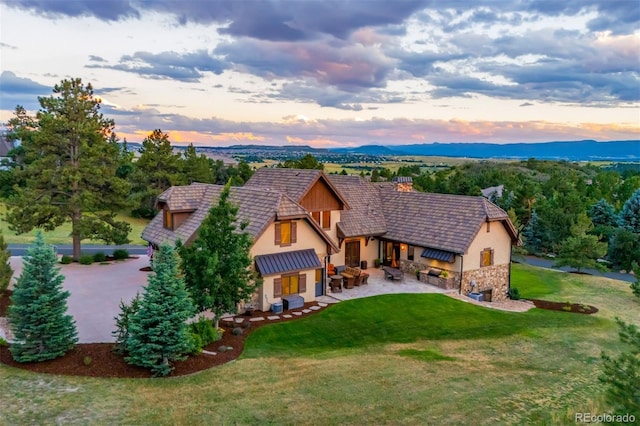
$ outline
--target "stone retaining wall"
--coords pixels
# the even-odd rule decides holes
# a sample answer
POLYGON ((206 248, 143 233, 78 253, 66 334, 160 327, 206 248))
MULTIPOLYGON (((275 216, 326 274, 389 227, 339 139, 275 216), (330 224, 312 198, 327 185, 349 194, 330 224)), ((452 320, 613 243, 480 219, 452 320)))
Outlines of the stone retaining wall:
POLYGON ((492 290, 492 301, 504 301, 509 299, 508 295, 509 283, 509 264, 503 264, 483 267, 476 270, 464 272, 462 282, 462 294, 466 295, 471 292, 481 292, 485 290, 492 290), (472 290, 471 281, 475 281, 476 285, 472 290))

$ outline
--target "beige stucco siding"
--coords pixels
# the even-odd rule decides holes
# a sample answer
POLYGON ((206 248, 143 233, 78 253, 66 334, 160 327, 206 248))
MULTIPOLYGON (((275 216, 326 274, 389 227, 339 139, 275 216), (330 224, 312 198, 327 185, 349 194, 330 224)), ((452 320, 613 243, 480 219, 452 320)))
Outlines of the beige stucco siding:
POLYGON ((476 270, 480 268, 481 252, 486 248, 490 248, 494 250, 493 264, 496 265, 508 264, 510 260, 511 244, 511 239, 504 226, 501 222, 491 222, 490 227, 490 232, 487 232, 487 224, 484 223, 465 254, 464 265, 464 271, 476 270))
POLYGON ((374 239, 369 241, 368 245, 365 245, 365 237, 361 237, 357 238, 348 238, 342 243, 340 252, 331 256, 330 261, 333 264, 337 266, 345 264, 345 252, 344 248, 346 242, 360 241, 360 260, 366 260, 368 264, 368 267, 373 267, 375 258, 376 260, 379 256, 378 251, 378 240, 374 239))
POLYGON ((306 220, 295 220, 297 229, 296 232, 297 236, 296 243, 286 246, 279 246, 275 244, 275 223, 270 224, 266 231, 256 240, 251 249, 251 255, 253 256, 283 252, 301 250, 313 248, 321 258, 327 255, 327 244, 317 233, 306 220))

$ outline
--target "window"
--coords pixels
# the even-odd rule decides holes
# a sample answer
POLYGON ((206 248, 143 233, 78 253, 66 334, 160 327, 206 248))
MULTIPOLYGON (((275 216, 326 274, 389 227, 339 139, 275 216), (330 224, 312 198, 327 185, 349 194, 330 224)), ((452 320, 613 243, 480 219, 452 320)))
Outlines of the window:
POLYGON ((325 229, 330 229, 331 227, 331 211, 323 211, 322 214, 322 228, 325 229))
POLYGON ((318 211, 316 211, 311 213, 312 217, 319 226, 321 224, 320 219, 320 212, 318 211))
POLYGON ((284 246, 288 246, 296 242, 296 222, 286 221, 284 222, 280 222, 275 224, 275 245, 284 246))
POLYGON ((163 209, 163 224, 166 229, 173 229, 173 220, 172 215, 170 211, 165 209, 164 211, 163 209))
POLYGON ((315 272, 315 282, 318 283, 322 282, 322 269, 316 269, 315 272))
POLYGON ((485 248, 481 253, 481 262, 480 266, 482 267, 489 266, 493 265, 493 258, 494 250, 493 250, 489 248, 485 248))
POLYGON ((279 297, 293 294, 297 294, 306 292, 306 274, 297 274, 287 274, 280 277, 274 279, 274 297, 279 297))
POLYGON ((414 261, 414 246, 409 245, 408 248, 407 256, 408 260, 414 261))

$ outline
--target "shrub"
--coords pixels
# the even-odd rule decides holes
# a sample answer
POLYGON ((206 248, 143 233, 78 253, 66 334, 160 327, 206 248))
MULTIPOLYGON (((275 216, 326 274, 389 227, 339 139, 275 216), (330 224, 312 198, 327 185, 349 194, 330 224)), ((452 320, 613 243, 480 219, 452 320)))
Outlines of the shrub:
POLYGON ((240 327, 236 327, 232 329, 232 334, 236 336, 239 336, 243 334, 243 329, 240 327))
POLYGON ((190 324, 190 331, 192 335, 197 335, 200 339, 200 349, 216 341, 220 340, 222 334, 213 326, 213 322, 203 317, 200 317, 197 321, 190 324))
POLYGON ((100 252, 93 254, 93 261, 96 262, 103 262, 106 260, 106 256, 104 253, 100 252))
POLYGON ((521 297, 518 289, 516 288, 510 288, 508 294, 510 299, 513 300, 519 300, 521 297))
POLYGON ((92 361, 92 357, 90 356, 85 356, 83 359, 83 364, 88 367, 89 366, 91 365, 92 361))
POLYGON ((63 255, 60 260, 60 263, 63 264, 68 264, 72 263, 73 259, 71 256, 67 255, 63 255))
POLYGON ((4 339, 0 337, 0 346, 7 347, 8 345, 7 341, 4 339))
POLYGON ((125 249, 117 249, 113 251, 113 258, 116 260, 120 260, 127 259, 129 256, 129 252, 125 249))
POLYGON ((82 255, 79 259, 79 263, 83 265, 90 265, 92 264, 94 260, 93 256, 89 254, 84 254, 86 255, 82 255))
POLYGON ((250 327, 251 326, 251 322, 249 321, 244 321, 242 324, 242 328, 246 329, 250 327))
POLYGON ((193 355, 197 355, 201 353, 204 346, 202 342, 202 338, 196 333, 191 332, 191 336, 193 347, 193 349, 191 353, 193 355))

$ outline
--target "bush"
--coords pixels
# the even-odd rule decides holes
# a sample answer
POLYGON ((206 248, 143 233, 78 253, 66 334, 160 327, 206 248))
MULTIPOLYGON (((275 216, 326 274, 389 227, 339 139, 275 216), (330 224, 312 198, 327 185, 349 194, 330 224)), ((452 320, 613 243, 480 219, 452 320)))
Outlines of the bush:
POLYGON ((127 259, 129 256, 129 252, 125 249, 117 249, 113 251, 113 258, 116 260, 120 260, 127 259))
POLYGON ((67 255, 63 255, 60 260, 60 263, 63 264, 70 264, 73 262, 73 258, 71 256, 67 255))
POLYGON ((7 341, 0 337, 0 346, 5 347, 9 346, 8 345, 7 341))
POLYGON ((93 254, 93 261, 96 262, 103 262, 106 260, 106 256, 104 253, 100 252, 93 254))
POLYGON ((510 288, 508 294, 510 299, 513 300, 520 300, 521 297, 518 289, 516 288, 510 288))
POLYGON ((200 340, 195 342, 200 344, 200 349, 216 341, 220 340, 221 336, 221 332, 213 326, 213 322, 201 316, 197 321, 190 324, 190 331, 192 335, 197 335, 200 340))
POLYGON ((85 356, 83 359, 83 364, 88 367, 89 366, 91 365, 92 361, 92 357, 90 356, 85 356))
POLYGON ((202 338, 198 334, 194 333, 191 333, 191 337, 193 345, 193 349, 191 353, 193 355, 197 355, 201 353, 204 346, 202 342, 202 338))
POLYGON ((156 216, 157 212, 156 210, 151 208, 145 207, 141 207, 134 209, 131 211, 131 215, 133 218, 137 218, 152 219, 156 216))
POLYGON ((232 329, 232 334, 236 336, 239 336, 243 334, 243 329, 240 327, 236 327, 232 329))
POLYGON ((84 255, 82 255, 79 259, 79 263, 85 265, 90 265, 93 263, 94 259, 92 255, 88 254, 84 255))

